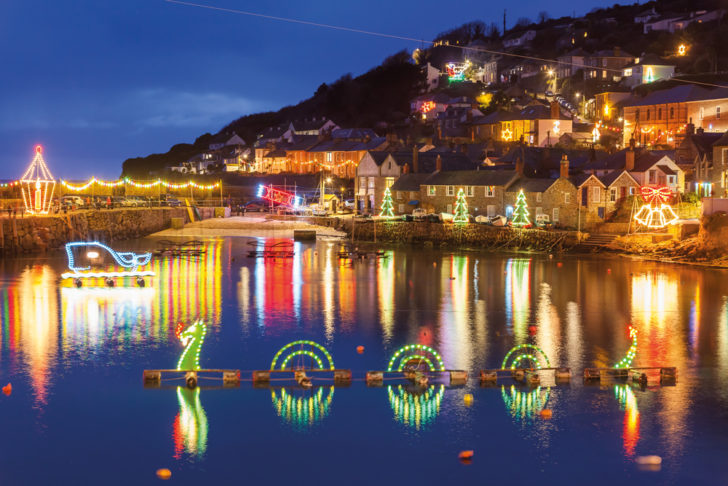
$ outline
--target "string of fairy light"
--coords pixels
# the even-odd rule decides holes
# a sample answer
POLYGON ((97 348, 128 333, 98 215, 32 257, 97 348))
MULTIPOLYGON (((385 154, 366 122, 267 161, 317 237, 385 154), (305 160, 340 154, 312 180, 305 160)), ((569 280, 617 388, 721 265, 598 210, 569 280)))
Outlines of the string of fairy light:
MULTIPOLYGON (((428 44, 434 47, 438 44, 433 41, 406 36, 359 29, 337 25, 321 23, 288 17, 275 16, 237 9, 227 8, 179 0, 164 0, 168 3, 191 7, 201 8, 223 12, 285 22, 305 25, 373 36, 419 43, 423 45, 428 44)), ((538 57, 495 50, 474 46, 447 45, 448 47, 471 51, 522 59, 578 68, 589 68, 594 67, 583 63, 538 57)), ((675 82, 698 85, 707 87, 728 89, 728 86, 714 83, 676 78, 670 78, 675 82)), ((601 71, 610 72, 622 75, 624 70, 607 67, 599 67, 601 71)), ((682 45, 682 56, 685 52, 682 45)))
POLYGON ((219 187, 219 181, 212 184, 199 184, 191 180, 184 183, 174 183, 158 179, 151 182, 141 182, 135 181, 129 178, 125 178, 115 181, 108 181, 97 179, 93 176, 90 180, 83 184, 76 185, 64 180, 59 181, 66 188, 78 192, 84 191, 95 185, 110 188, 117 187, 123 185, 127 185, 132 187, 145 189, 160 186, 165 188, 174 190, 192 188, 200 190, 211 190, 219 187))

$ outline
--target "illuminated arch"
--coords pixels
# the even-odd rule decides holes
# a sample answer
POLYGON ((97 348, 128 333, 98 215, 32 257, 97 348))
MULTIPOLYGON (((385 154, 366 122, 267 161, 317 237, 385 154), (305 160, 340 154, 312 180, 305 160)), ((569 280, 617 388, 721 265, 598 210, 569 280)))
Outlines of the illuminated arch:
POLYGON ((546 365, 545 367, 550 368, 550 362, 545 352, 540 348, 531 344, 522 344, 512 348, 506 355, 503 360, 501 367, 501 369, 516 369, 518 364, 523 360, 528 360, 533 364, 532 368, 541 369, 542 367, 542 361, 546 365))
POLYGON ((633 360, 635 356, 637 348, 637 329, 630 325, 629 330, 629 335, 632 339, 631 345, 626 354, 618 363, 614 365, 614 368, 630 368, 633 360))
POLYGON ((280 391, 273 389, 271 391, 272 402, 278 416, 284 419, 284 421, 295 428, 301 429, 309 427, 314 425, 322 420, 329 414, 334 392, 334 386, 320 387, 311 392, 305 391, 303 393, 310 393, 310 396, 296 396, 290 391, 285 388, 281 388, 280 391))
POLYGON ((442 359, 439 353, 435 350, 427 346, 419 344, 411 344, 398 349, 391 358, 388 364, 387 371, 403 371, 407 363, 415 359, 425 363, 429 367, 428 371, 444 371, 445 367, 442 359))
POLYGON ((271 371, 277 368, 282 370, 286 368, 292 358, 296 356, 308 356, 318 365, 319 369, 334 369, 334 362, 329 352, 322 346, 314 341, 304 340, 298 340, 287 344, 280 349, 274 356, 271 365, 271 371), (278 362, 287 351, 288 353, 278 367, 278 362), (326 361, 326 366, 320 356, 322 354, 326 361), (300 345, 300 349, 295 350, 290 349, 300 345))
POLYGON ((431 423, 439 413, 441 400, 444 394, 445 385, 434 385, 427 387, 424 393, 414 393, 407 390, 402 384, 397 386, 388 386, 388 395, 390 403, 394 412, 396 421, 408 426, 418 429, 431 423))

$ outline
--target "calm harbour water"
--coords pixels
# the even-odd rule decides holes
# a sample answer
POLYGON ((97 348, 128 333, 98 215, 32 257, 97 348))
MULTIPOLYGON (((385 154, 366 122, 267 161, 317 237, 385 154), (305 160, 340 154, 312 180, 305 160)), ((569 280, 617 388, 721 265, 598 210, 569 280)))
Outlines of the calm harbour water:
MULTIPOLYGON (((4 259, 0 265, 0 385, 12 382, 12 395, 0 395, 0 485, 51 484, 156 484, 155 470, 169 467, 175 484, 281 484, 298 481, 304 484, 521 484, 725 484, 728 478, 728 271, 610 258, 501 254, 399 248, 387 251, 387 258, 349 263, 337 259, 338 240, 296 245, 294 259, 247 259, 250 238, 208 240, 206 254, 198 259, 173 258, 153 261, 155 276, 149 288, 72 288, 58 283, 67 263, 62 253, 45 258, 4 259), (199 315, 209 326, 201 355, 202 367, 250 370, 268 368, 275 352, 290 340, 316 340, 330 351, 337 368, 352 369, 355 380, 349 387, 317 387, 307 392, 293 387, 253 388, 249 380, 232 389, 181 390, 169 383, 157 389, 142 386, 143 369, 174 367, 183 348, 174 333, 179 321, 190 323, 199 315), (469 370, 471 377, 466 387, 433 386, 424 394, 413 395, 400 386, 369 388, 360 380, 366 370, 385 369, 391 355, 400 347, 414 342, 437 348, 448 368, 469 370), (477 370, 498 367, 509 349, 524 342, 540 346, 554 365, 572 368, 572 384, 533 389, 504 380, 495 387, 480 388, 477 370), (629 323, 639 331, 635 366, 677 366, 677 385, 662 387, 653 382, 645 389, 623 383, 582 384, 583 367, 615 365, 630 348, 629 323), (635 463, 635 457, 654 454, 664 458, 660 471, 643 471, 635 463), (456 455, 467 448, 475 451, 472 465, 461 464, 456 455), (552 420, 540 418, 541 408, 553 410, 552 420), (474 395, 471 407, 464 404, 465 393, 474 395)), ((116 244, 119 249, 156 248, 154 239, 116 244)))

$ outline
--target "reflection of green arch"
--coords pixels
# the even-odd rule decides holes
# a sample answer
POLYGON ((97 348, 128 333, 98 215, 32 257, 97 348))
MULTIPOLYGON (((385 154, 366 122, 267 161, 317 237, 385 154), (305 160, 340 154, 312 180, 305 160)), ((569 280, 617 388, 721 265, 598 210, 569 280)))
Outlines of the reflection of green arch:
POLYGON ((535 367, 538 369, 542 368, 540 359, 537 358, 537 355, 527 352, 534 349, 543 359, 545 361, 546 367, 551 367, 549 360, 545 352, 540 348, 531 344, 522 344, 512 348, 506 355, 503 360, 501 367, 501 369, 515 369, 517 364, 523 359, 531 359, 536 365, 535 367), (512 355, 516 354, 517 355, 512 362, 510 367, 508 366, 508 362, 512 355), (518 354, 516 353, 524 353, 522 354, 518 354))
POLYGON ((398 349, 393 355, 388 364, 387 371, 402 371, 407 360, 414 358, 419 358, 426 362, 430 367, 430 371, 444 371, 445 367, 442 359, 439 353, 434 349, 424 345, 418 344, 411 344, 398 349), (421 353, 429 354, 433 359, 431 360, 421 353), (399 365, 396 365, 399 360, 399 365))
POLYGON ((295 346, 309 346, 313 349, 309 350, 302 349, 293 351, 288 355, 286 357, 281 364, 280 369, 284 369, 293 356, 305 355, 311 357, 319 367, 319 369, 334 369, 334 362, 329 352, 322 346, 314 341, 304 340, 299 340, 287 344, 278 351, 273 358, 270 369, 275 371, 279 359, 287 350, 295 346), (314 351, 318 350, 326 359, 328 366, 324 366, 323 362, 319 356, 314 351))
POLYGON ((388 396, 395 415, 395 420, 411 427, 418 429, 422 426, 426 426, 433 421, 439 412, 442 398, 444 394, 445 385, 430 385, 423 394, 414 394, 406 390, 401 384, 397 386, 388 386, 388 396))
POLYGON ((503 385, 501 388, 503 400, 510 415, 516 418, 530 418, 545 408, 550 395, 550 388, 543 389, 539 387, 526 391, 520 390, 511 384, 508 393, 503 385))
POLYGON ((317 388, 310 396, 301 396, 297 397, 292 394, 285 388, 280 388, 280 397, 275 389, 271 390, 273 405, 277 414, 281 417, 288 423, 299 429, 309 427, 322 420, 329 414, 334 392, 334 386, 330 386, 324 395, 324 387, 317 388))

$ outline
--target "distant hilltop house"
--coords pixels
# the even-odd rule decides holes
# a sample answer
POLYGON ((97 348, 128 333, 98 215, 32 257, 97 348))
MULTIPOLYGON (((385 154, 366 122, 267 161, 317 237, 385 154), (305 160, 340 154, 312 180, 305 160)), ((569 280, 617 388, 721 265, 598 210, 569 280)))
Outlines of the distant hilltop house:
POLYGON ((667 31, 671 33, 683 30, 690 24, 695 22, 699 23, 719 20, 725 15, 725 10, 721 9, 711 11, 701 10, 692 12, 688 15, 672 14, 665 14, 661 16, 650 17, 648 21, 643 22, 643 33, 646 34, 653 31, 667 31))
POLYGON ((256 141, 254 145, 256 161, 260 161, 266 153, 270 152, 274 145, 284 143, 293 143, 295 136, 310 136, 319 137, 340 127, 331 120, 325 117, 314 117, 311 119, 298 120, 293 122, 288 122, 272 127, 267 128, 257 135, 256 141))
POLYGON ((245 145, 245 141, 234 132, 227 132, 225 133, 220 133, 213 138, 209 145, 209 150, 215 150, 220 149, 225 146, 234 145, 245 145))
POLYGON ((508 35, 502 40, 504 48, 511 48, 522 47, 527 45, 531 43, 536 36, 536 31, 530 29, 525 31, 514 33, 508 35))
MULTIPOLYGON (((168 167, 169 170, 185 174, 207 174, 213 172, 245 172, 249 171, 252 163, 252 150, 244 144, 228 144, 216 149, 209 150, 196 155, 174 166, 168 167)), ((217 146, 219 144, 210 144, 217 146)))
POLYGON ((585 70, 585 78, 590 79, 599 79, 613 81, 619 81, 622 76, 622 68, 634 62, 636 58, 631 54, 622 50, 619 46, 613 49, 601 50, 589 55, 587 59, 588 66, 585 70))
POLYGON ((696 133, 689 133, 676 151, 677 161, 680 167, 688 173, 686 180, 686 190, 694 191, 705 197, 728 197, 728 131, 724 133, 705 133, 700 130, 696 133))

